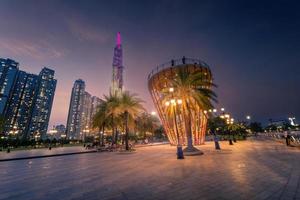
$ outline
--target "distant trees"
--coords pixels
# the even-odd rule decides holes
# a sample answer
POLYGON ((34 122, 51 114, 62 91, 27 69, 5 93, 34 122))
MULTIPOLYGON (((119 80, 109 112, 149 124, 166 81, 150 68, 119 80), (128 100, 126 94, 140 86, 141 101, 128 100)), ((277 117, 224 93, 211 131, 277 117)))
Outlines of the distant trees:
POLYGON ((219 116, 217 117, 213 117, 209 118, 207 126, 209 131, 212 133, 218 134, 220 133, 224 133, 226 130, 227 125, 225 119, 224 119, 219 116))
POLYGON ((218 117, 213 117, 209 118, 208 123, 208 132, 210 132, 212 134, 217 134, 225 136, 230 138, 233 137, 239 136, 244 139, 247 134, 247 127, 244 123, 234 122, 227 123, 225 119, 220 117, 221 116, 216 116, 218 117))
POLYGON ((256 133, 263 132, 263 129, 261 123, 257 122, 253 122, 249 124, 249 127, 252 133, 256 133))
POLYGON ((150 133, 152 133, 152 139, 154 136, 154 131, 159 128, 160 123, 157 117, 151 115, 151 114, 145 112, 143 113, 142 113, 137 117, 135 122, 136 124, 136 130, 140 133, 144 140, 145 139, 147 138, 147 132, 150 133))

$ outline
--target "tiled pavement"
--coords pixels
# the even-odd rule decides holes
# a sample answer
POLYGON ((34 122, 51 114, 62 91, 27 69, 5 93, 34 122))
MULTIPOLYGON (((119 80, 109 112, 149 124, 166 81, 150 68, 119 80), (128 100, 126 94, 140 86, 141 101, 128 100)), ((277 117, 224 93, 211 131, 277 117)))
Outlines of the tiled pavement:
POLYGON ((300 150, 295 148, 287 148, 282 144, 271 141, 257 140, 240 141, 231 147, 225 142, 221 143, 222 151, 215 151, 211 142, 199 147, 205 152, 202 156, 187 157, 183 160, 176 160, 175 147, 165 145, 140 148, 134 153, 129 154, 111 153, 107 152, 27 160, 12 161, 0 163, 0 199, 26 199, 30 200, 39 199, 136 199, 240 199, 300 199, 300 150))

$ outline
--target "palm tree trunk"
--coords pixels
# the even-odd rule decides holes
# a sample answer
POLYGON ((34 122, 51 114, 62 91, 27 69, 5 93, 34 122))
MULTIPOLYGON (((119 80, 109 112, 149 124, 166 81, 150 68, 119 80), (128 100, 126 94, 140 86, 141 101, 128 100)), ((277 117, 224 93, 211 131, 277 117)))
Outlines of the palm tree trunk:
POLYGON ((117 144, 118 140, 118 128, 116 128, 115 135, 115 144, 117 144))
POLYGON ((177 140, 177 146, 180 145, 181 145, 180 142, 179 133, 178 129, 178 125, 176 115, 176 108, 174 108, 174 120, 176 132, 177 140))
POLYGON ((125 115, 125 145, 127 152, 129 149, 129 143, 128 138, 129 134, 128 125, 128 113, 126 110, 125 115))
POLYGON ((193 150, 194 148, 193 146, 192 135, 191 120, 188 116, 187 122, 188 126, 187 127, 187 132, 188 146, 187 148, 190 150, 193 150))
POLYGON ((187 116, 185 120, 186 125, 187 137, 188 142, 187 146, 187 150, 191 151, 195 150, 194 149, 192 138, 192 134, 191 119, 191 114, 190 109, 188 103, 186 103, 187 109, 185 113, 187 114, 187 116))
POLYGON ((101 142, 101 146, 104 146, 104 134, 105 128, 105 124, 103 124, 102 129, 101 142))
POLYGON ((100 126, 98 127, 99 131, 98 129, 99 133, 99 145, 101 148, 101 130, 100 126))
POLYGON ((115 140, 115 126, 114 121, 114 117, 112 114, 112 145, 116 143, 115 140))

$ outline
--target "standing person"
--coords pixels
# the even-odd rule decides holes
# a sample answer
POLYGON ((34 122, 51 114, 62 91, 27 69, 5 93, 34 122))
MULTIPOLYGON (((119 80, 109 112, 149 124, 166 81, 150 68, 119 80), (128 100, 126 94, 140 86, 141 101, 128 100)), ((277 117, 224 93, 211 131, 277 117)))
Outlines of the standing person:
POLYGON ((291 135, 289 131, 287 133, 287 143, 288 145, 286 146, 290 146, 291 140, 291 135))
POLYGON ((214 137, 215 149, 217 150, 221 150, 219 143, 219 139, 217 135, 214 133, 214 135, 213 133, 214 137))
POLYGON ((286 141, 286 145, 289 146, 289 140, 287 131, 285 131, 284 136, 286 141))

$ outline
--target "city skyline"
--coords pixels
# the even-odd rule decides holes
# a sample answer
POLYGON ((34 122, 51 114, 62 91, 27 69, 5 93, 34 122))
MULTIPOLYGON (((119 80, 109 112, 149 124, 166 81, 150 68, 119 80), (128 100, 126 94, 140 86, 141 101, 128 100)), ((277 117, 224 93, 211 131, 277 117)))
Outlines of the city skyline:
POLYGON ((7 28, 0 31, 0 57, 13 59, 21 64, 21 68, 31 73, 36 73, 41 70, 41 66, 51 66, 56 72, 56 77, 58 81, 49 127, 61 123, 66 124, 70 96, 73 83, 76 79, 81 78, 86 82, 88 91, 101 98, 103 94, 108 94, 111 80, 111 65, 116 32, 121 32, 123 38, 124 60, 125 71, 124 76, 125 89, 139 94, 146 102, 145 107, 150 111, 154 109, 150 96, 147 90, 147 77, 151 70, 162 63, 184 56, 205 60, 211 67, 215 82, 219 85, 217 91, 219 98, 219 107, 224 107, 238 119, 243 119, 247 115, 251 115, 253 120, 266 122, 270 118, 280 118, 292 116, 300 117, 300 109, 298 105, 300 97, 297 93, 297 85, 299 85, 299 59, 297 58, 299 50, 299 15, 297 11, 299 4, 274 2, 271 7, 267 2, 258 5, 254 2, 249 3, 232 2, 228 4, 204 2, 192 2, 188 4, 181 1, 147 1, 142 3, 125 1, 112 3, 91 1, 87 3, 78 0, 76 5, 69 1, 60 2, 56 1, 47 2, 29 1, 33 3, 18 1, 2 1, 0 8, 0 25, 7 28), (280 11, 281 15, 272 15, 280 11), (285 91, 284 96, 278 91, 285 91), (133 8, 137 13, 132 13, 133 8), (11 13, 12 8, 15 12, 11 13))

